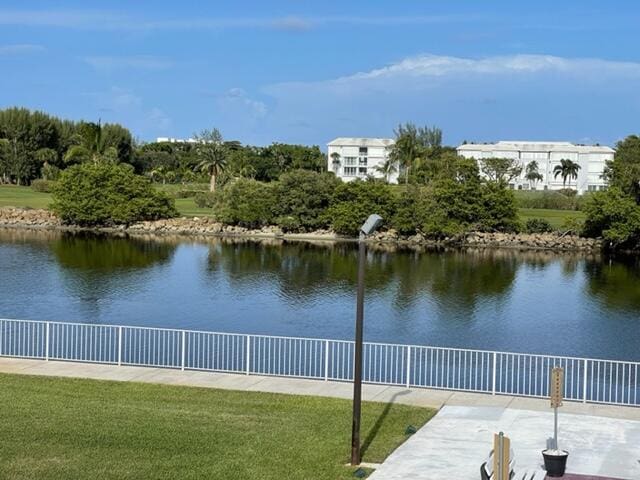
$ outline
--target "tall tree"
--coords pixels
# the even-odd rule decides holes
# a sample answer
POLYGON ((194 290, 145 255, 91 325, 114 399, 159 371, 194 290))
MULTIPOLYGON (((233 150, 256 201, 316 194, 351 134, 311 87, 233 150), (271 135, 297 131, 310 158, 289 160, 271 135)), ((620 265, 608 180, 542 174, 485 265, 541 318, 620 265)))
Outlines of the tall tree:
POLYGON ((480 161, 482 173, 486 176, 489 181, 493 183, 498 183, 507 184, 521 175, 523 169, 518 160, 507 158, 487 158, 480 161))
POLYGON ((338 152, 333 152, 331 155, 332 165, 334 173, 338 174, 340 166, 341 156, 338 152))
POLYGON ((397 172, 397 164, 391 157, 387 157, 383 163, 378 165, 375 169, 384 176, 386 182, 389 183, 391 175, 397 172))
POLYGON ((578 179, 578 173, 582 166, 574 162, 569 159, 560 159, 560 165, 556 165, 553 170, 554 178, 557 178, 558 176, 562 176, 563 182, 563 188, 566 188, 567 180, 568 178, 570 187, 570 179, 578 179))
POLYGON ((603 174, 603 178, 608 181, 610 185, 618 187, 624 192, 633 196, 636 202, 640 204, 640 136, 636 135, 631 135, 616 144, 616 152, 614 160, 608 162, 603 174))
POLYGON ((210 176, 210 191, 215 193, 217 178, 227 166, 227 150, 223 142, 223 137, 217 128, 210 130, 204 130, 199 134, 193 135, 198 143, 196 149, 196 153, 199 159, 197 169, 210 176))
POLYGON ((100 121, 96 123, 90 122, 84 122, 79 125, 76 138, 72 141, 77 142, 68 149, 64 157, 65 163, 70 164, 82 163, 90 161, 97 163, 104 161, 118 162, 118 151, 116 147, 112 146, 107 142, 107 138, 104 134, 105 130, 100 121))
POLYGON ((537 182, 543 180, 543 176, 539 172, 539 167, 537 161, 532 161, 526 166, 526 170, 525 177, 528 181, 530 181, 533 186, 534 191, 536 188, 537 182))
POLYGON ((396 137, 394 145, 390 148, 389 157, 404 171, 405 183, 408 183, 410 171, 417 163, 424 163, 426 158, 439 151, 442 141, 442 131, 436 127, 417 127, 413 123, 400 124, 394 131, 396 137))

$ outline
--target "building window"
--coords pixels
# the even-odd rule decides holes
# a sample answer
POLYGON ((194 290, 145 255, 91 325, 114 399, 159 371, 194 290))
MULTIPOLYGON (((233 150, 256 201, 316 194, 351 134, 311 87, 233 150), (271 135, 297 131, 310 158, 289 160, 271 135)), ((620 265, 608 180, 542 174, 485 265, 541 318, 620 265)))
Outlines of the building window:
POLYGON ((368 154, 368 147, 359 147, 359 155, 362 156, 367 156, 368 154))
POLYGON ((345 166, 355 166, 356 164, 356 157, 344 157, 345 166))
POLYGON ((362 166, 367 166, 368 159, 366 158, 368 157, 359 157, 359 165, 362 166))
POLYGON ((597 186, 595 185, 588 185, 588 191, 595 191, 597 190, 597 186))
POLYGON ((358 172, 359 175, 362 176, 366 176, 367 174, 367 168, 365 167, 359 167, 358 172))
POLYGON ((356 167, 344 167, 344 175, 347 176, 355 176, 356 174, 356 167))

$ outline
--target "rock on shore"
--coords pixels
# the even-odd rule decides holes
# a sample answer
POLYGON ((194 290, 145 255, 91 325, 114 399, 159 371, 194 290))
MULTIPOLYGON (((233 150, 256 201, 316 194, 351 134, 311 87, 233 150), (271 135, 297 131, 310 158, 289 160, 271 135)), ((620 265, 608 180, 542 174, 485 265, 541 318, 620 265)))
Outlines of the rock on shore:
MULTIPOLYGON (((123 232, 133 234, 160 235, 182 235, 193 236, 200 235, 296 239, 341 240, 346 239, 331 231, 323 230, 302 234, 285 234, 278 226, 268 226, 257 229, 249 229, 237 226, 225 225, 206 217, 180 218, 141 222, 125 227, 86 229, 65 225, 49 211, 40 209, 0 208, 0 227, 67 230, 72 231, 84 230, 106 232, 123 232)), ((475 232, 462 236, 435 241, 426 238, 420 233, 406 237, 392 229, 374 234, 369 240, 375 243, 389 243, 413 246, 419 245, 464 246, 479 248, 508 248, 571 251, 600 251, 603 246, 602 241, 598 239, 583 238, 573 235, 561 235, 556 233, 536 234, 483 233, 475 232)))

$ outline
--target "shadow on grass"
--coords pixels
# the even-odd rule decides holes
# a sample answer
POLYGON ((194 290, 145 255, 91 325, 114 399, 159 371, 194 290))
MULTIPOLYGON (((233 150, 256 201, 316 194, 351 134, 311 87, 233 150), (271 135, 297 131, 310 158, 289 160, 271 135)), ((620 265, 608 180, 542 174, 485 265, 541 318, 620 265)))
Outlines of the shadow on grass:
POLYGON ((361 457, 364 457, 368 449, 378 433, 384 422, 389 413, 393 407, 396 399, 400 396, 410 393, 407 389, 404 391, 395 393, 391 398, 388 403, 386 403, 384 408, 380 415, 373 426, 369 431, 361 446, 361 457))

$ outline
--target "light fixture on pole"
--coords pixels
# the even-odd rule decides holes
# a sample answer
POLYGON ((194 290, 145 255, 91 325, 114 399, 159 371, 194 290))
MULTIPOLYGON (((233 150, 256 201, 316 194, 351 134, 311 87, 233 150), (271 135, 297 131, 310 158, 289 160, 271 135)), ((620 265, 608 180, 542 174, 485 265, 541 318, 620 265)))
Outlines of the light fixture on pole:
POLYGON ((383 221, 382 217, 376 214, 371 214, 360 229, 359 239, 356 313, 355 336, 354 367, 353 377, 354 381, 353 404, 352 431, 351 465, 359 465, 361 461, 360 438, 361 402, 362 378, 363 329, 364 297, 364 288, 366 256, 366 246, 364 241, 367 235, 374 233, 379 227, 383 221))

